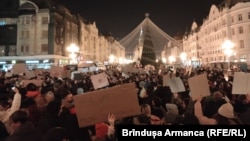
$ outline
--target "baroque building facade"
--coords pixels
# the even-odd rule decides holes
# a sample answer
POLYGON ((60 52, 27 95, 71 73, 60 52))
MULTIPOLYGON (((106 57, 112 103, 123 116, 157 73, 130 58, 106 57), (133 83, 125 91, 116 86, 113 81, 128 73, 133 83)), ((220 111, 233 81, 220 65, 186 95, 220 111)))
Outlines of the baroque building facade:
POLYGON ((73 14, 64 6, 53 3, 53 1, 31 0, 13 0, 11 4, 6 0, 2 0, 2 5, 6 4, 7 8, 1 7, 0 12, 0 34, 1 38, 0 43, 0 63, 1 67, 7 69, 16 63, 24 63, 28 64, 30 68, 49 68, 51 65, 62 66, 70 63, 71 58, 69 56, 71 52, 67 48, 73 43, 79 47, 79 51, 75 52, 77 63, 96 62, 103 63, 109 61, 109 56, 111 54, 120 58, 124 58, 125 52, 124 47, 115 41, 110 41, 110 36, 105 36, 100 34, 95 22, 88 22, 82 17, 77 14, 73 14))
MULTIPOLYGON (((191 27, 191 31, 185 34, 183 38, 183 50, 187 55, 187 62, 196 63, 194 62, 204 65, 209 65, 218 63, 229 62, 244 62, 250 65, 250 39, 249 41, 250 33, 250 0, 225 0, 219 6, 212 5, 210 9, 209 14, 200 26, 194 21, 191 27), (223 44, 226 40, 230 40, 234 45, 232 49, 233 53, 230 54, 230 55, 225 52, 225 48, 222 48, 223 44)), ((229 67, 224 64, 223 68, 229 67)))

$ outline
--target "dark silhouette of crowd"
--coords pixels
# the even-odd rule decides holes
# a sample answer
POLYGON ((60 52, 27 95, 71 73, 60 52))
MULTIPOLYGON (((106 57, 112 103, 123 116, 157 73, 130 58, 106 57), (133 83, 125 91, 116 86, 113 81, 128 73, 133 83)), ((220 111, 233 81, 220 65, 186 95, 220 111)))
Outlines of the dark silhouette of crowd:
MULTIPOLYGON (((81 79, 51 77, 49 71, 45 71, 38 75, 43 81, 40 87, 33 83, 24 86, 23 81, 26 74, 18 74, 6 77, 5 72, 1 72, 0 85, 0 141, 67 141, 113 141, 117 140, 116 131, 116 125, 211 125, 237 125, 250 124, 249 116, 250 112, 250 96, 247 94, 232 94, 233 78, 233 71, 231 76, 227 76, 223 70, 214 69, 202 67, 193 68, 191 72, 184 68, 176 68, 175 72, 168 70, 164 70, 160 72, 157 70, 147 70, 135 72, 123 72, 116 69, 105 70, 101 70, 94 72, 81 73, 81 79), (90 78, 91 76, 103 72, 107 73, 109 84, 106 88, 129 83, 134 83, 137 91, 138 104, 141 106, 141 114, 118 119, 115 114, 109 114, 106 121, 85 127, 79 127, 73 97, 77 95, 99 90, 95 90, 90 78), (188 79, 201 74, 206 74, 211 95, 194 100, 190 96, 190 91, 188 83, 188 79), (180 77, 186 89, 184 92, 180 92, 172 93, 170 87, 163 84, 163 75, 169 75, 172 77, 180 77)), ((37 76, 29 79, 37 79, 37 76)))

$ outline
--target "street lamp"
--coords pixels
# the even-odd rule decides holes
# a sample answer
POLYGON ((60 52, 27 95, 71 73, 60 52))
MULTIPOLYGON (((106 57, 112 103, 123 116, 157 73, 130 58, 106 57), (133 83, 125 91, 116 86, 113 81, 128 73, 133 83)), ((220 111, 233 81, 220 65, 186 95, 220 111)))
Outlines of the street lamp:
POLYGON ((68 52, 70 52, 69 56, 71 59, 71 64, 76 64, 77 63, 76 59, 77 55, 76 54, 79 50, 79 48, 76 44, 72 43, 71 43, 69 47, 67 49, 68 52))
POLYGON ((182 63, 185 67, 185 63, 187 56, 188 55, 184 52, 183 51, 180 55, 181 61, 182 59, 182 63))
POLYGON ((160 61, 157 59, 154 61, 157 63, 160 61))
POLYGON ((170 64, 174 63, 176 60, 177 59, 173 56, 169 56, 169 58, 168 59, 170 64))
POLYGON ((165 65, 167 61, 165 57, 162 57, 162 61, 165 65))
POLYGON ((228 40, 225 40, 222 45, 222 49, 224 50, 224 54, 227 56, 228 64, 228 72, 230 72, 231 71, 230 66, 230 57, 234 54, 234 50, 233 49, 235 45, 232 41, 228 40))

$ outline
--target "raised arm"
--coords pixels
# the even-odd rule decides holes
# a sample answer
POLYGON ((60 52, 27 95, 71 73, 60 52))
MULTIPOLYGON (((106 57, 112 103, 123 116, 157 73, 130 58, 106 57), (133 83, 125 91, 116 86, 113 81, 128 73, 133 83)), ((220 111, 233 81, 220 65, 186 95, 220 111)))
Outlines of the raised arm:
POLYGON ((196 118, 198 119, 199 123, 199 124, 204 125, 216 125, 217 123, 215 119, 211 118, 209 118, 203 115, 202 107, 201 102, 201 98, 197 100, 196 101, 194 105, 194 113, 196 118))

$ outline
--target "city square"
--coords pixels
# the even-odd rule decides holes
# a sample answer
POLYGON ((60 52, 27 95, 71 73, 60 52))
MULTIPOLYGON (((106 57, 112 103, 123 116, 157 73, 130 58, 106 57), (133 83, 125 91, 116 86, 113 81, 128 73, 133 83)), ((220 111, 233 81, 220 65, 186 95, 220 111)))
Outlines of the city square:
MULTIPOLYGON (((124 140, 120 131, 124 132, 124 137, 135 136, 151 136, 155 138, 173 136, 189 136, 203 138, 226 136, 249 138, 247 129, 244 125, 249 125, 250 103, 249 73, 250 69, 250 0, 222 0, 216 4, 206 5, 208 12, 202 19, 189 19, 190 25, 181 25, 187 22, 184 18, 179 20, 184 22, 178 24, 176 19, 180 13, 185 17, 190 11, 179 11, 169 25, 177 25, 164 27, 160 21, 166 21, 156 14, 150 7, 161 12, 161 16, 176 15, 169 11, 165 13, 171 6, 150 3, 140 5, 149 8, 145 11, 136 13, 131 3, 127 2, 124 6, 131 6, 131 10, 127 9, 129 21, 124 17, 128 31, 123 28, 117 28, 122 21, 105 18, 104 14, 111 14, 107 11, 99 9, 95 14, 106 22, 112 28, 103 33, 105 27, 98 24, 99 19, 88 20, 84 15, 84 10, 92 7, 91 3, 85 2, 50 0, 0 0, 0 6, 0 124, 0 141, 34 140, 47 141, 116 141, 120 139, 124 140), (206 125, 241 125, 231 129, 207 129, 206 125), (176 125, 187 125, 182 129, 177 130, 176 125), (140 13, 141 20, 131 18, 140 13), (188 125, 196 126, 191 127, 187 130, 188 125), (155 129, 152 125, 158 125, 155 129)), ((115 13, 112 9, 116 4, 111 0, 106 8, 110 8, 115 16, 126 12, 115 13)), ((124 9, 117 4, 116 8, 124 9)), ((100 8, 101 3, 95 7, 100 8)))

